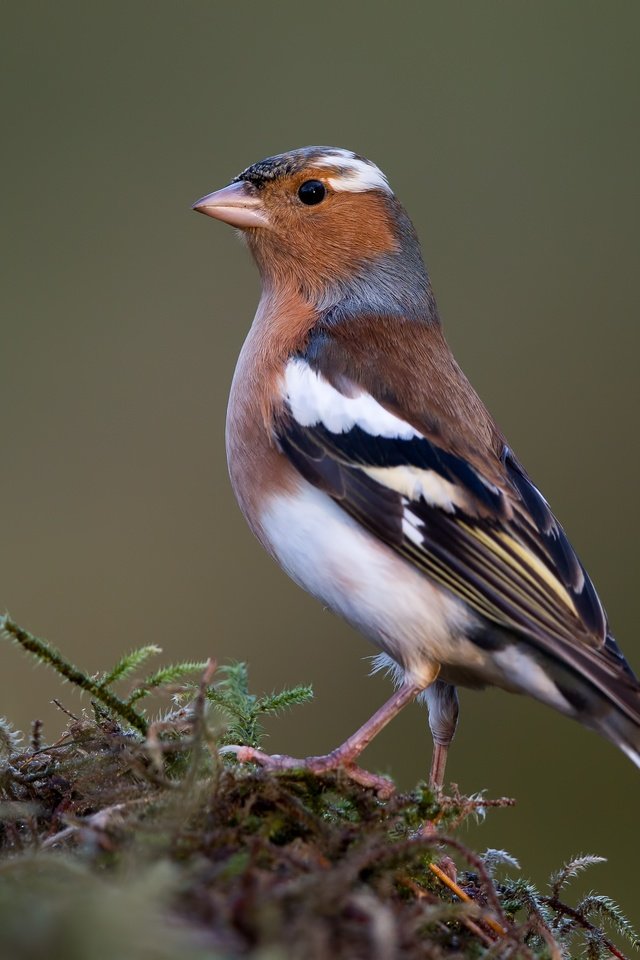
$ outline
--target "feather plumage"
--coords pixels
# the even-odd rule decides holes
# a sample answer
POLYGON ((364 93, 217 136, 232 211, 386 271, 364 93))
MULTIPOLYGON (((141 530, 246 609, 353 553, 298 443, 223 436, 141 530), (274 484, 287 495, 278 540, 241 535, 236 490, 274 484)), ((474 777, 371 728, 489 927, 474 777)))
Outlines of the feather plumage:
MULTIPOLYGON (((503 435, 455 361, 443 335, 434 296, 413 225, 378 167, 350 151, 310 146, 273 157, 247 168, 231 185, 198 201, 195 209, 242 228, 263 280, 263 297, 234 376, 227 423, 227 445, 231 478, 241 509, 262 543, 297 582, 364 632, 383 652, 383 658, 414 692, 394 698, 359 732, 378 730, 382 713, 388 720, 407 696, 431 683, 427 696, 440 739, 450 740, 458 714, 451 683, 494 683, 529 693, 605 734, 640 764, 640 685, 612 636, 596 590, 547 503, 506 444, 503 435), (433 681, 442 666, 442 683, 433 681)), ((351 763, 358 752, 351 737, 330 759, 351 763)), ((443 766, 435 751, 434 784, 442 784, 443 766)))
POLYGON ((464 456, 454 414, 432 427, 433 404, 426 411, 399 402, 390 383, 384 379, 378 363, 374 379, 325 328, 305 353, 291 360, 285 378, 283 409, 274 426, 280 449, 305 479, 323 491, 372 534, 431 579, 468 604, 475 611, 518 644, 527 643, 533 651, 573 672, 625 714, 631 724, 640 724, 640 688, 608 630, 606 615, 589 577, 547 503, 494 427, 494 443, 483 446, 466 430, 471 457, 464 456))

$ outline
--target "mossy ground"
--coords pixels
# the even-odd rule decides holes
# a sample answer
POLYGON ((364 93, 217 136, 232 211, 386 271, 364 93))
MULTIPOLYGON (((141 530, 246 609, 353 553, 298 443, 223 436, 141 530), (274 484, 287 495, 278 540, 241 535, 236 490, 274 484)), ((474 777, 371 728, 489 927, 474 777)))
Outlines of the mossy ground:
MULTIPOLYGON (((491 803, 477 798, 435 798, 425 785, 383 799, 339 773, 319 777, 300 771, 275 773, 220 757, 219 746, 231 734, 255 745, 260 736, 259 715, 309 698, 307 687, 259 698, 249 693, 245 668, 240 664, 216 673, 210 664, 197 684, 174 686, 189 671, 167 667, 163 684, 139 683, 125 699, 108 691, 145 661, 136 651, 100 680, 85 677, 94 697, 91 716, 69 717, 67 731, 54 743, 46 744, 35 722, 28 744, 13 734, 8 723, 0 727, 0 958, 67 960, 149 960, 153 958, 283 960, 410 960, 425 958, 623 956, 599 924, 607 918, 636 945, 638 940, 608 898, 594 895, 571 907, 564 902, 567 881, 596 858, 580 858, 560 871, 541 894, 517 875, 517 864, 501 851, 472 852, 459 838, 458 827, 468 816, 481 815, 491 803), (140 690, 173 684, 174 706, 162 719, 150 724, 139 709, 140 690), (465 903, 440 878, 455 874, 465 903)), ((34 637, 22 645, 70 679, 54 658, 64 659, 34 637)), ((5 618, 4 630, 21 643, 17 627, 5 618)))

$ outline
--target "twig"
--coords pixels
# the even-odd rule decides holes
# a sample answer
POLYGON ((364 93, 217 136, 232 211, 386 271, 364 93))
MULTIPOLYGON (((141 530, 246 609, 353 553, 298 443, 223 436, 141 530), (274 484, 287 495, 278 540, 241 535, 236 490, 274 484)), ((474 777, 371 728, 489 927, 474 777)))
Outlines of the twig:
POLYGON ((62 712, 71 719, 77 722, 81 722, 80 718, 67 709, 61 702, 58 698, 52 698, 52 703, 62 712))
POLYGON ((592 933, 596 933, 601 940, 603 944, 617 960, 629 960, 603 933, 601 929, 589 921, 577 910, 564 903, 555 896, 539 898, 543 902, 558 912, 570 917, 584 929, 592 933))
POLYGON ((433 837, 425 837, 421 839, 429 841, 431 846, 441 844, 447 846, 461 854, 474 869, 478 875, 489 904, 500 921, 506 931, 509 925, 491 878, 482 859, 453 837, 447 836, 434 835, 433 837))
POLYGON ((35 719, 32 723, 30 742, 31 749, 34 753, 40 751, 42 739, 43 720, 35 719))
POLYGON ((64 841, 77 833, 88 829, 96 832, 105 831, 114 815, 132 806, 150 803, 153 798, 147 797, 142 797, 128 801, 117 803, 107 807, 84 819, 72 824, 44 840, 41 845, 43 849, 54 846, 64 841))
MULTIPOLYGON (((484 930, 469 917, 463 915, 459 918, 463 924, 489 948, 494 942, 484 930)), ((400 879, 404 885, 410 889, 418 899, 425 899, 431 903, 437 903, 441 901, 427 891, 422 889, 417 882, 409 878, 404 877, 400 879)), ((474 902, 465 893, 464 895, 465 902, 474 902)))
MULTIPOLYGON (((217 660, 209 658, 200 679, 198 687, 198 693, 194 702, 193 711, 193 753, 192 762, 188 769, 184 784, 189 791, 195 783, 197 776, 202 747, 204 743, 209 744, 209 734, 207 727, 205 714, 207 701, 207 691, 217 667, 217 660)), ((210 751, 215 757, 218 761, 217 751, 210 751)))
MULTIPOLYGON (((435 863, 430 863, 429 868, 440 881, 446 886, 462 901, 466 903, 474 903, 473 899, 435 863)), ((507 930, 491 916, 486 916, 481 919, 498 935, 503 937, 507 934, 507 930)))

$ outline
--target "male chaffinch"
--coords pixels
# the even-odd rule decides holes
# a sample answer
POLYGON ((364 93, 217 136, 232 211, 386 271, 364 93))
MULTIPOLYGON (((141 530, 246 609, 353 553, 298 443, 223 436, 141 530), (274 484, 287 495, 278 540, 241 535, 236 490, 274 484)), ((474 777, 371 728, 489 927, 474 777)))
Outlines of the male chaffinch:
POLYGON ((298 584, 355 626, 379 647, 378 667, 391 669, 397 688, 390 700, 355 734, 328 756, 296 760, 233 747, 239 758, 285 768, 303 763, 315 771, 343 765, 360 783, 380 784, 353 762, 378 731, 416 695, 426 699, 434 744, 430 783, 442 786, 448 745, 457 725, 456 685, 482 687, 489 684, 530 695, 608 737, 640 767, 640 685, 610 633, 605 613, 592 583, 548 505, 506 443, 501 432, 457 364, 444 337, 414 226, 376 165, 348 150, 309 146, 266 159, 247 168, 226 187, 199 200, 194 209, 241 229, 260 270, 263 288, 257 313, 239 357, 230 393, 226 440, 231 483, 245 518, 264 547, 298 584))

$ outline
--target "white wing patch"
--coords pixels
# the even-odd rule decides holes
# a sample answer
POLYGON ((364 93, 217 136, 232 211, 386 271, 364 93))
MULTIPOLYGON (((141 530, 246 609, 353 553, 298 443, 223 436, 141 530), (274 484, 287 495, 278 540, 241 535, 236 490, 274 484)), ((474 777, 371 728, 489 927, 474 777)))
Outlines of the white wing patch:
POLYGON ((303 360, 294 358, 288 362, 284 374, 283 395, 290 407, 293 416, 301 426, 308 427, 321 424, 332 433, 344 433, 356 426, 373 436, 407 440, 423 436, 409 424, 389 412, 367 393, 363 392, 351 397, 342 394, 303 360))
POLYGON ((388 193, 392 192, 386 177, 380 169, 373 163, 357 156, 350 150, 336 150, 314 162, 317 167, 338 168, 335 175, 328 178, 329 185, 336 191, 362 192, 374 189, 381 189, 388 193))
MULTIPOLYGON (((323 377, 312 369, 303 359, 292 359, 285 369, 283 394, 296 421, 303 427, 312 427, 321 424, 332 433, 339 434, 347 432, 356 426, 375 437, 409 440, 423 437, 410 424, 391 413, 365 391, 349 397, 336 389, 323 377)), ((388 467, 360 466, 361 470, 375 481, 400 494, 406 502, 422 500, 449 513, 455 512, 456 508, 469 510, 469 496, 462 486, 448 480, 435 471, 407 464, 388 467)), ((415 532, 409 535, 417 543, 415 532)))
POLYGON ((378 482, 394 490, 411 501, 416 501, 422 498, 429 504, 452 514, 456 507, 464 508, 469 506, 467 495, 461 487, 445 479, 433 470, 407 465, 389 467, 361 467, 362 471, 378 482))
POLYGON ((424 543, 424 537, 422 533, 418 528, 419 520, 412 512, 407 509, 406 504, 404 500, 404 508, 402 520, 402 530, 405 537, 421 548, 424 543))

